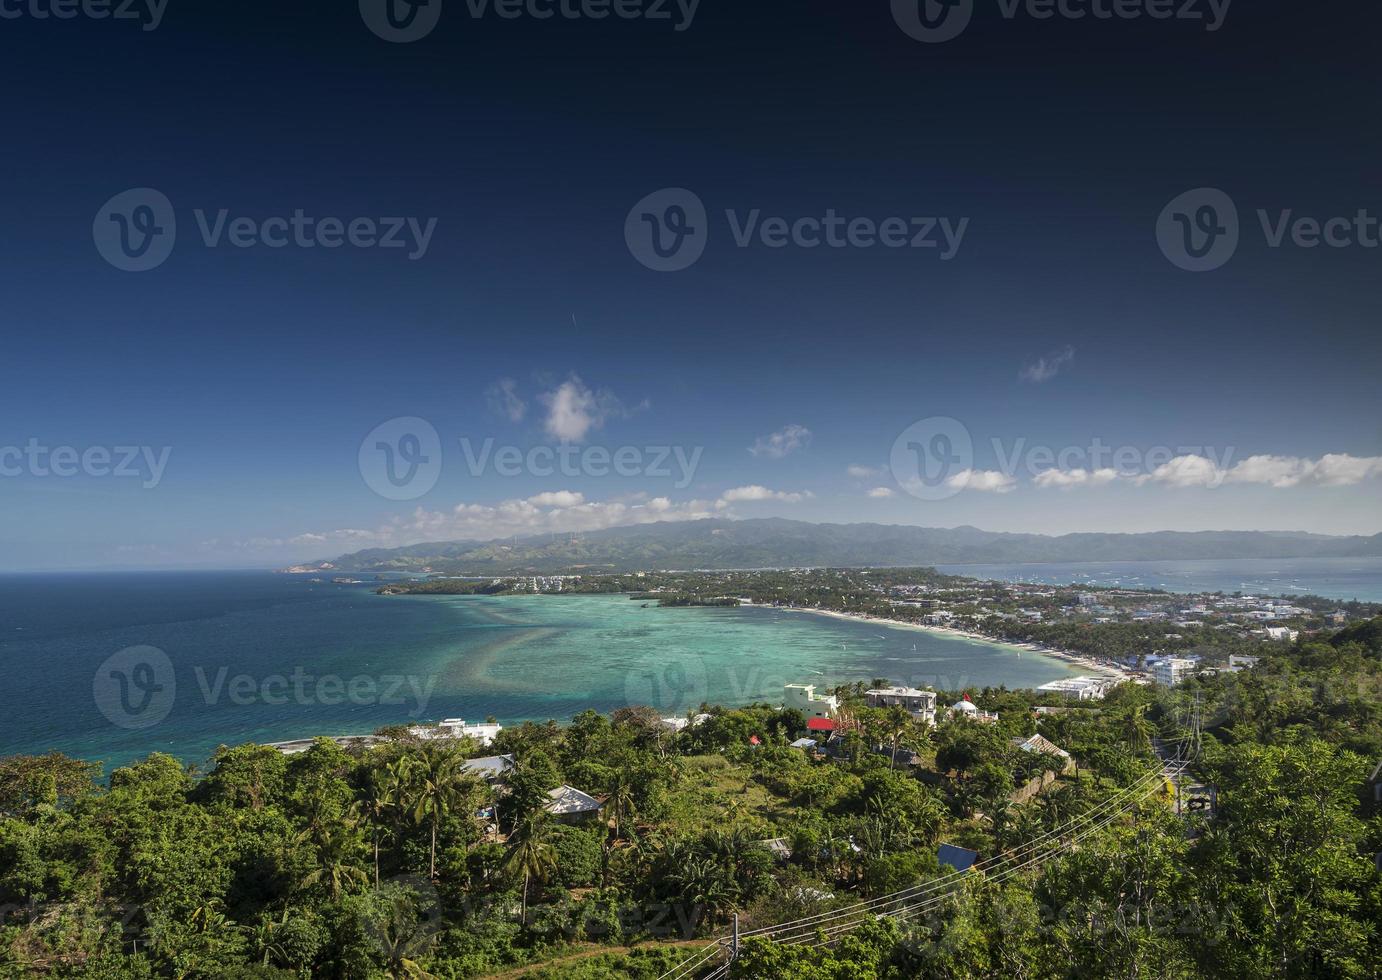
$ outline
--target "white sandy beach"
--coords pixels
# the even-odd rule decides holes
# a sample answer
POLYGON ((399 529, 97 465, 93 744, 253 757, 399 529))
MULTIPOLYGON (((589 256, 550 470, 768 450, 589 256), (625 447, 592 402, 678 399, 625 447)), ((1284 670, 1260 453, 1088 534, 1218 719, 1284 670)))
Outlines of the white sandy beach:
POLYGON ((945 634, 1012 650, 1025 651, 1075 664, 1094 673, 1115 677, 1121 680, 1131 680, 1133 675, 1124 668, 1103 664, 1083 655, 1051 648, 1036 643, 1013 643, 996 639, 979 633, 951 627, 930 625, 862 614, 810 608, 780 606, 775 608, 785 611, 800 612, 862 622, 874 623, 895 628, 910 629, 945 634))

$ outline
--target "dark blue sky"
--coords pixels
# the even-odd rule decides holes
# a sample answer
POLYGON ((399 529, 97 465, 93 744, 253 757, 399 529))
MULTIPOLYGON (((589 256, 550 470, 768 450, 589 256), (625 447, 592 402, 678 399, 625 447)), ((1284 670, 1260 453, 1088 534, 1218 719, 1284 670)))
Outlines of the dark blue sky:
POLYGON ((368 29, 355 4, 168 4, 155 31, 129 20, 46 19, 4 0, 0 36, 6 171, 0 248, 5 381, 0 398, 0 567, 272 563, 424 538, 479 537, 706 514, 882 521, 1043 531, 1243 527, 1375 534, 1380 521, 1382 249, 1350 236, 1345 247, 1271 246, 1259 219, 1382 216, 1382 131, 1370 118, 1382 86, 1374 48, 1382 13, 1374 5, 1237 0, 1215 32, 1192 20, 1005 17, 998 0, 978 0, 970 28, 949 43, 921 44, 902 31, 887 2, 701 2, 685 31, 666 21, 472 17, 462 0, 443 0, 437 28, 415 43, 387 43, 368 29), (737 247, 731 227, 754 213, 764 218, 869 218, 969 220, 953 258, 925 248, 737 247), (435 227, 425 249, 207 246, 197 222, 227 219, 410 217, 435 227), (1230 262, 1208 273, 1184 272, 1158 248, 1158 216, 1180 194, 1209 186, 1236 202, 1242 235, 1230 262), (686 188, 708 210, 704 256, 681 272, 652 272, 630 250, 624 223, 636 203, 663 188, 686 188), (176 214, 177 240, 165 262, 143 273, 116 269, 92 241, 110 199, 135 187, 158 190, 176 214), (459 442, 640 450, 636 476, 557 472, 472 473, 459 442), (376 493, 369 474, 375 427, 399 416, 426 419, 441 441, 436 485, 376 493), (914 422, 955 418, 973 445, 911 483, 893 444, 914 422), (86 462, 65 478, 23 448, 148 449, 121 476, 86 462), (661 445, 700 453, 685 480, 651 465, 661 445), (1128 450, 1117 462, 1091 456, 1093 442, 1128 450))

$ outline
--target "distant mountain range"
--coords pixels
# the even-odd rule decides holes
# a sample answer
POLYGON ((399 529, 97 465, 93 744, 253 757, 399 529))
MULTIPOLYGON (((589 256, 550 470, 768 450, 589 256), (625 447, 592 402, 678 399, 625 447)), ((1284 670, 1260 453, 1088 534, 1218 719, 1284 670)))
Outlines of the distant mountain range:
MULTIPOLYGON (((568 572, 770 568, 820 566, 884 567, 944 564, 1382 556, 1382 535, 1338 537, 1295 532, 1159 532, 1136 534, 1077 533, 1060 536, 990 532, 967 526, 950 529, 878 524, 818 524, 780 519, 730 520, 710 519, 629 526, 584 533, 561 533, 487 541, 461 541, 362 551, 335 559, 328 567, 346 572, 432 572, 465 575, 552 574, 568 572)), ((296 566, 297 572, 321 566, 296 566)))

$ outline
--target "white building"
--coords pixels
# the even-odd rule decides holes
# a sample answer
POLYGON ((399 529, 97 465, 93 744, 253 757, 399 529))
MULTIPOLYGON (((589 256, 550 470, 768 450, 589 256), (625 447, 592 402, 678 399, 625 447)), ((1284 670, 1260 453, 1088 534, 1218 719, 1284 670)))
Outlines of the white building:
POLYGON ((906 687, 889 687, 866 691, 867 702, 870 708, 881 708, 900 706, 906 708, 915 720, 934 723, 936 712, 937 695, 934 691, 917 689, 906 687))
POLYGON ((1250 656, 1231 654, 1229 660, 1227 671, 1235 673, 1244 669, 1251 669, 1255 668, 1261 658, 1250 656))
POLYGON ((1039 686, 1038 690, 1061 693, 1078 700, 1101 699, 1110 687, 1117 682, 1114 678, 1081 676, 1053 681, 1039 686))
POLYGON ((953 718, 960 717, 987 723, 997 722, 999 717, 997 713, 983 711, 970 701, 967 696, 948 710, 948 715, 953 718))
POLYGON ((1267 627, 1265 631, 1269 639, 1276 641, 1295 642, 1299 636, 1299 631, 1283 627, 1267 627))
POLYGON ((814 685, 789 684, 784 687, 784 704, 786 708, 800 710, 806 718, 833 718, 837 715, 839 706, 837 697, 830 695, 816 695, 814 685))
POLYGON ((1152 670, 1153 678, 1158 683, 1168 687, 1173 687, 1180 683, 1197 666, 1195 662, 1180 658, 1167 658, 1153 665, 1152 670))
POLYGON ((418 726, 408 728, 409 733, 424 740, 441 739, 457 739, 467 737, 474 738, 481 746, 489 746, 502 729, 500 724, 469 724, 462 718, 443 719, 435 726, 418 726))

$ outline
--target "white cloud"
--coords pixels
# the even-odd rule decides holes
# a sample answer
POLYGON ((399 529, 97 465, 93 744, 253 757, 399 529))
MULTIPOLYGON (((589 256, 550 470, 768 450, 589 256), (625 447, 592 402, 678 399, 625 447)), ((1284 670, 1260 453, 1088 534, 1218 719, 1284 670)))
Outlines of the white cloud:
POLYGON ((882 476, 885 472, 884 467, 871 467, 858 464, 852 464, 847 468, 847 472, 850 477, 860 480, 866 480, 882 476))
POLYGON ((877 487, 868 491, 868 497, 876 499, 887 499, 895 496, 895 492, 891 489, 886 487, 877 487))
POLYGON ((732 488, 714 500, 674 501, 665 496, 650 498, 643 494, 596 502, 573 490, 551 491, 491 504, 461 503, 449 510, 433 511, 418 507, 411 514, 396 517, 373 529, 343 528, 322 532, 309 532, 287 537, 258 537, 237 541, 210 540, 202 543, 202 550, 237 553, 294 551, 319 556, 374 547, 398 547, 430 541, 461 540, 485 541, 532 534, 591 531, 620 526, 735 516, 730 509, 737 503, 774 502, 792 504, 811 498, 810 492, 788 492, 754 485, 732 488))
POLYGON ((1074 359, 1076 351, 1073 347, 1068 346, 1050 353, 1022 367, 1019 373, 1019 379, 1028 383, 1039 384, 1052 380, 1074 359))
POLYGON ((1014 478, 999 471, 991 471, 967 469, 954 474, 945 481, 946 486, 955 490, 970 490, 1003 494, 1010 492, 1017 486, 1014 478))
POLYGON ((1212 459, 1198 455, 1181 455, 1155 468, 1150 474, 1144 474, 1135 478, 1135 482, 1142 484, 1150 481, 1178 488, 1209 487, 1216 487, 1222 484, 1225 473, 1212 459))
POLYGON ((753 456, 779 459, 809 445, 812 438, 810 430, 800 425, 791 424, 774 433, 757 439, 749 451, 753 456))
POLYGON ((726 490, 715 504, 717 508, 723 509, 734 503, 772 501, 788 503, 797 503, 812 496, 807 492, 791 492, 774 490, 758 485, 750 485, 726 490))
POLYGON ((1064 471, 1057 469, 1046 470, 1033 477, 1033 483, 1040 488, 1060 488, 1065 489, 1089 486, 1104 486, 1117 480, 1119 475, 1117 471, 1111 468, 1103 468, 1095 470, 1076 470, 1064 471))
POLYGON ((602 428, 608 419, 625 416, 629 413, 620 400, 607 390, 592 390, 573 374, 570 379, 553 390, 542 394, 539 399, 548 408, 544 426, 548 435, 563 442, 578 443, 584 441, 590 431, 602 428))
POLYGON ((515 536, 556 532, 582 532, 627 525, 702 519, 717 515, 716 502, 693 500, 676 503, 665 497, 648 499, 640 495, 608 501, 587 501, 582 494, 571 491, 555 491, 489 504, 460 503, 450 510, 430 511, 419 507, 409 515, 396 517, 373 529, 346 528, 285 538, 260 537, 238 542, 207 542, 206 546, 220 549, 225 544, 237 551, 280 551, 291 548, 322 555, 331 545, 343 552, 370 547, 398 547, 428 541, 457 540, 492 540, 515 536))
POLYGON ((1208 487, 1213 488, 1226 484, 1261 485, 1284 489, 1305 485, 1330 487, 1353 486, 1373 477, 1382 476, 1382 457, 1357 457, 1347 454, 1328 454, 1316 460, 1299 457, 1260 455, 1249 457, 1230 467, 1221 467, 1206 457, 1195 455, 1180 456, 1157 468, 1150 474, 1136 478, 1137 483, 1156 482, 1180 488, 1208 487))
POLYGON ((1346 454, 1329 454, 1322 457, 1315 465, 1313 476, 1317 483, 1327 486, 1345 486, 1354 485, 1370 478, 1382 476, 1382 457, 1356 457, 1346 454))
POLYGON ((503 378, 490 385, 486 392, 486 400, 491 413, 515 423, 523 421, 528 405, 518 393, 517 382, 510 378, 503 378))
POLYGON ((1309 478, 1315 464, 1300 458, 1265 455, 1256 455, 1243 460, 1224 473, 1224 478, 1229 482, 1264 484, 1279 488, 1293 487, 1309 478))
POLYGON ((578 506, 585 502, 584 495, 578 492, 566 491, 543 492, 528 498, 528 502, 540 507, 545 506, 560 508, 566 508, 578 506))

